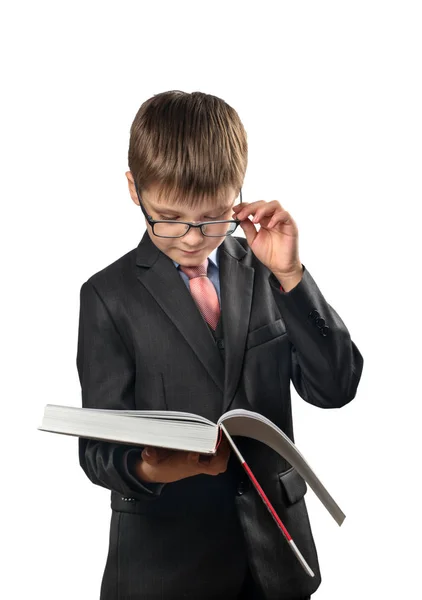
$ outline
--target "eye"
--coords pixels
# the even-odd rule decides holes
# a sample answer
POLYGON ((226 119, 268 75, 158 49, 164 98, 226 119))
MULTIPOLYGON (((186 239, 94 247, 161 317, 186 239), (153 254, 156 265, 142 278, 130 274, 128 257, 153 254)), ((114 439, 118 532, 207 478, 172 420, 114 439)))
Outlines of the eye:
POLYGON ((214 220, 218 220, 222 218, 220 217, 223 217, 225 213, 222 213, 222 214, 215 216, 208 216, 204 217, 205 219, 214 220))
POLYGON ((180 217, 176 217, 172 216, 159 215, 159 218, 163 220, 176 220, 180 217))

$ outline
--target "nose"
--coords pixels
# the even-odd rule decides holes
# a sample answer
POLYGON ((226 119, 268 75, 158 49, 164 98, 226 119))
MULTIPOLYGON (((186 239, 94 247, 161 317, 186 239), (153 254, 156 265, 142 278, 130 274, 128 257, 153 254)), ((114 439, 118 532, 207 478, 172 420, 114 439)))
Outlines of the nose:
POLYGON ((203 235, 199 227, 191 227, 188 233, 182 238, 184 243, 190 247, 194 248, 202 245, 203 241, 203 235))

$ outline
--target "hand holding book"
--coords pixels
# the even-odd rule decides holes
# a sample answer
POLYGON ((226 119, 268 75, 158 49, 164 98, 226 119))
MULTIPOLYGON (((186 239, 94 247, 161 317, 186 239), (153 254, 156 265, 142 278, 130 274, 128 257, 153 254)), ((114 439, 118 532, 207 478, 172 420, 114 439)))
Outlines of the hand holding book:
POLYGON ((136 474, 141 481, 148 483, 171 483, 189 477, 201 474, 206 474, 216 476, 226 471, 231 450, 228 441, 224 438, 221 442, 217 450, 215 455, 205 455, 195 452, 187 452, 149 446, 144 449, 136 468, 136 474))

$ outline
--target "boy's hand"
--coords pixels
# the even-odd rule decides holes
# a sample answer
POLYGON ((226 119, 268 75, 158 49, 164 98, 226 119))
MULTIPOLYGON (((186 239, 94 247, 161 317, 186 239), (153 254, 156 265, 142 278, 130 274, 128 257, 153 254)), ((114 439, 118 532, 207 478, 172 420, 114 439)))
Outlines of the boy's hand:
POLYGON ((226 471, 228 462, 230 455, 230 447, 227 440, 223 438, 215 455, 202 455, 198 453, 170 450, 153 447, 146 447, 142 452, 142 459, 137 465, 136 473, 141 481, 153 483, 171 483, 189 477, 200 474, 217 475, 226 471))
POLYGON ((287 211, 276 200, 268 202, 262 200, 251 203, 242 203, 233 207, 233 217, 241 220, 240 225, 244 232, 250 248, 259 260, 280 280, 288 281, 302 275, 302 265, 299 258, 298 241, 298 229, 296 223, 287 211), (260 227, 259 232, 254 225, 259 223, 260 227), (251 214, 253 219, 248 219, 251 214))

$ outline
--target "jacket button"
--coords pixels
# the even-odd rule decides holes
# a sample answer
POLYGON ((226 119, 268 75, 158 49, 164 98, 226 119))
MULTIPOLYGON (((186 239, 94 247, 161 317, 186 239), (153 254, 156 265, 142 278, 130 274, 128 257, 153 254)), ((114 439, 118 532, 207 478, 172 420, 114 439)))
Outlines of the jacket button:
POLYGON ((224 349, 224 340, 222 339, 218 339, 217 342, 217 347, 220 349, 224 349))
POLYGON ((323 318, 319 317, 318 317, 315 322, 318 327, 321 327, 325 325, 325 320, 323 318))
POLYGON ((321 336, 326 337, 328 333, 329 329, 329 326, 325 326, 320 329, 321 336))
POLYGON ((238 485, 237 490, 237 495, 240 496, 244 494, 248 489, 248 482, 243 480, 241 480, 238 485))

